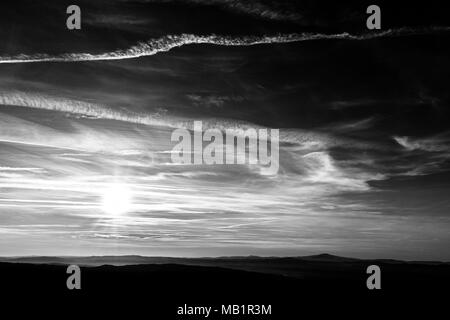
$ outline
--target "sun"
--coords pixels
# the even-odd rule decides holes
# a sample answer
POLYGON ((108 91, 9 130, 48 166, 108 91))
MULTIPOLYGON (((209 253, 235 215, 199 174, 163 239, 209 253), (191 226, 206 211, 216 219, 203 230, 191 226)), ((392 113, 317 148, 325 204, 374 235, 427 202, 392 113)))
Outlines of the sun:
POLYGON ((104 191, 103 190, 101 209, 106 213, 112 215, 120 215, 128 212, 131 210, 132 202, 131 191, 126 185, 122 184, 115 183, 106 187, 104 191))

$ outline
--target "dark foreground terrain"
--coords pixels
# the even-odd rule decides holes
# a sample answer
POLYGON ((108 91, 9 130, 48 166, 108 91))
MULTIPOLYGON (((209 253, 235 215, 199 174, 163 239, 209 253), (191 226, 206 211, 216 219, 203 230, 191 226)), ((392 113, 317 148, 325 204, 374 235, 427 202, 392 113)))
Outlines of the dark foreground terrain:
POLYGON ((41 314, 48 316, 52 314, 63 317, 67 315, 78 316, 82 319, 100 318, 149 319, 205 319, 205 315, 177 315, 178 306, 209 306, 215 311, 206 319, 310 319, 312 314, 315 318, 358 318, 397 316, 401 318, 422 313, 431 318, 433 313, 442 311, 448 303, 450 284, 450 263, 406 262, 390 260, 362 260, 337 257, 326 255, 298 258, 268 258, 250 257, 242 258, 190 259, 130 257, 54 258, 39 257, 12 259, 0 259, 0 289, 2 293, 2 311, 16 314, 27 313, 34 316, 41 314), (222 315, 222 305, 250 305, 271 305, 271 315, 222 315), (81 279, 82 289, 70 291, 66 288, 67 264, 76 263, 81 266, 81 279), (368 290, 366 286, 366 267, 373 264, 380 266, 382 274, 381 281, 382 290, 368 290))

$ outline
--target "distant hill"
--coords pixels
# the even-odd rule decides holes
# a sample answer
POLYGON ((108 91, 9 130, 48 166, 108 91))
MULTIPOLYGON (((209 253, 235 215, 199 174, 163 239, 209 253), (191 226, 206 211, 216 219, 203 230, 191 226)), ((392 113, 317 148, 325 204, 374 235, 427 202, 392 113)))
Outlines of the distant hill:
MULTIPOLYGON (((192 317, 179 317, 176 312, 177 307, 186 305, 209 305, 218 310, 224 305, 233 304, 243 305, 252 304, 270 304, 274 313, 269 317, 251 317, 247 319, 296 319, 297 315, 320 314, 322 318, 338 317, 359 319, 369 309, 371 315, 397 315, 401 318, 408 314, 415 314, 417 307, 423 307, 429 312, 436 310, 440 306, 446 306, 439 300, 446 299, 450 281, 450 265, 446 263, 422 263, 385 260, 363 260, 325 255, 280 258, 274 257, 259 257, 187 258, 144 257, 137 256, 107 257, 40 257, 2 258, 0 264, 0 291, 6 293, 7 299, 2 301, 2 309, 27 310, 33 314, 34 310, 45 307, 47 311, 62 308, 71 312, 79 311, 81 316, 128 319, 145 317, 151 319, 204 319, 192 317), (66 286, 67 277, 66 264, 81 264, 82 289, 78 291, 69 291, 66 286), (372 264, 380 265, 382 272, 382 289, 374 292, 366 288, 367 266, 372 264)), ((241 319, 242 317, 223 316, 219 314, 207 319, 241 319)))
POLYGON ((311 256, 297 257, 267 257, 249 256, 202 258, 149 257, 135 255, 119 256, 64 257, 48 257, 44 256, 0 258, 0 262, 35 264, 67 265, 74 264, 82 266, 96 267, 105 265, 116 266, 147 265, 157 265, 166 264, 190 266, 215 267, 261 273, 281 275, 296 278, 330 278, 335 277, 337 273, 339 276, 346 277, 350 274, 359 270, 365 271, 366 266, 373 264, 381 264, 391 266, 406 264, 410 265, 427 266, 449 266, 449 263, 437 262, 408 262, 396 260, 381 259, 375 260, 367 260, 335 256, 328 254, 320 254, 311 256), (329 268, 336 265, 340 268, 329 268))

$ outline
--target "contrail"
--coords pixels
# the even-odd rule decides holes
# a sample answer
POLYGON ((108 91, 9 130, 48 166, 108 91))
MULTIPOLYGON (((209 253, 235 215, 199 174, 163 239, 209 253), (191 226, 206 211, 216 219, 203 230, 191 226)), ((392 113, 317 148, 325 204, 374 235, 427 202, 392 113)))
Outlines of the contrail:
POLYGON ((193 44, 207 44, 225 46, 250 46, 268 44, 278 44, 317 40, 351 40, 355 41, 368 40, 379 38, 409 36, 440 33, 450 31, 450 27, 444 26, 442 27, 431 27, 414 29, 410 28, 388 29, 390 30, 355 35, 348 33, 331 34, 313 33, 295 33, 282 35, 268 36, 249 36, 237 37, 213 35, 206 36, 189 34, 173 35, 164 36, 160 38, 140 43, 127 49, 121 49, 109 52, 99 54, 81 53, 67 53, 58 55, 40 54, 27 55, 23 54, 11 56, 0 56, 0 63, 21 63, 44 62, 66 62, 115 60, 130 59, 155 55, 159 53, 170 51, 171 49, 193 44))

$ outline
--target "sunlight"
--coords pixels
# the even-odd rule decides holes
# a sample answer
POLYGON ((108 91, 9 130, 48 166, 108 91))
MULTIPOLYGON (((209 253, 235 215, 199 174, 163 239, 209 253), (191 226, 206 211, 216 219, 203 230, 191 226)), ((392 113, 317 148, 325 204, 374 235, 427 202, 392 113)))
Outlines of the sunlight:
POLYGON ((120 184, 112 184, 105 189, 103 193, 101 206, 103 211, 109 214, 114 215, 118 215, 126 213, 131 210, 132 200, 130 189, 126 185, 120 184))

